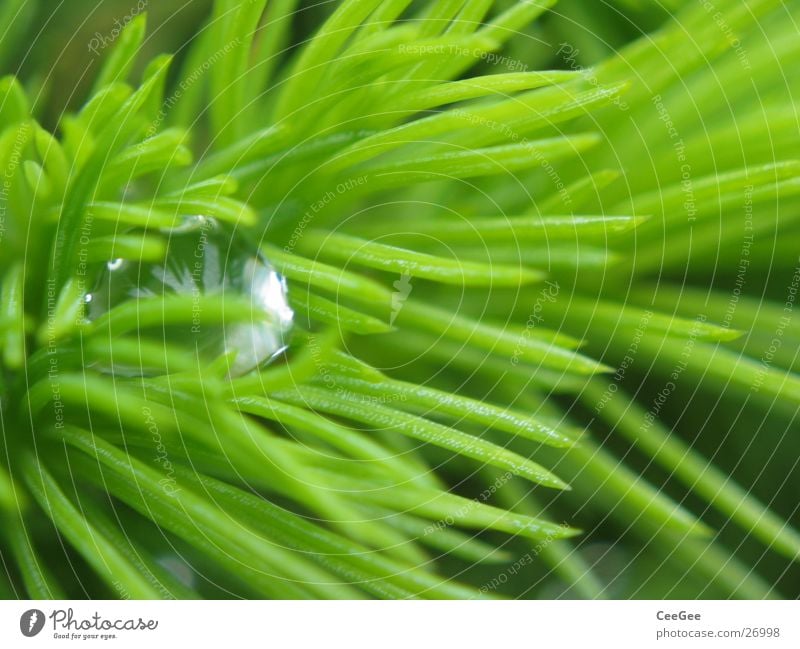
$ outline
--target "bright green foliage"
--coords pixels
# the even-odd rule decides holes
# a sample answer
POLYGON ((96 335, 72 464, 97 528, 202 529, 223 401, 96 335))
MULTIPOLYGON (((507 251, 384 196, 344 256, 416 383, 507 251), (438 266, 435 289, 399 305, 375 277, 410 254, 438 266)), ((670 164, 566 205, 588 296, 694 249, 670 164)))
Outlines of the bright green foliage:
MULTIPOLYGON (((10 574, 0 578, 0 593, 22 597, 466 598, 503 596, 658 597, 796 597, 800 535, 787 520, 797 516, 800 322, 795 312, 799 277, 800 139, 794 97, 800 90, 800 2, 769 0, 661 3, 661 28, 615 52, 590 32, 624 40, 623 26, 599 19, 593 2, 541 1, 342 0, 301 46, 291 41, 297 0, 219 0, 176 66, 168 55, 139 66, 147 35, 145 15, 135 18, 107 51, 81 108, 63 116, 52 133, 37 121, 37 100, 14 75, 0 79, 0 427, 0 551, 10 574), (129 300, 89 324, 83 302, 107 259, 161 260, 167 249, 167 229, 198 213, 224 222, 249 241, 286 277, 297 324, 286 356, 243 377, 228 377, 229 357, 207 363, 180 339, 138 339, 137 330, 189 323, 197 303, 191 296, 129 300), (567 39, 549 62, 556 69, 530 70, 515 58, 543 22, 567 39), (771 467, 778 449, 786 473, 767 480, 753 466, 771 467), (150 369, 146 377, 111 375, 111 364, 150 369), (526 571, 509 578, 509 565, 529 552, 526 571), (598 558, 596 540, 616 543, 598 558)), ((30 3, 14 0, 0 8, 0 65, 11 59, 20 30, 31 21, 30 3)), ((233 295, 205 295, 201 301, 204 323, 229 324, 252 319, 251 305, 233 295)), ((626 0, 618 9, 647 12, 650 2, 626 0)))

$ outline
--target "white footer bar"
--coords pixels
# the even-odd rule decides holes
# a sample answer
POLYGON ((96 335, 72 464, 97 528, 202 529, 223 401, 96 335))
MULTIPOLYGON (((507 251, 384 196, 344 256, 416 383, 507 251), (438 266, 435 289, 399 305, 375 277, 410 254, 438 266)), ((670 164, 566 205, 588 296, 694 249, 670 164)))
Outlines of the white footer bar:
POLYGON ((566 601, 458 602, 289 602, 271 601, 219 602, 83 601, 61 602, 30 602, 0 601, 0 644, 1 648, 96 646, 145 648, 184 647, 195 641, 204 646, 234 647, 380 649, 426 649, 434 647, 534 649, 542 646, 638 648, 647 647, 800 647, 800 601, 759 602, 674 601, 570 602, 566 601))

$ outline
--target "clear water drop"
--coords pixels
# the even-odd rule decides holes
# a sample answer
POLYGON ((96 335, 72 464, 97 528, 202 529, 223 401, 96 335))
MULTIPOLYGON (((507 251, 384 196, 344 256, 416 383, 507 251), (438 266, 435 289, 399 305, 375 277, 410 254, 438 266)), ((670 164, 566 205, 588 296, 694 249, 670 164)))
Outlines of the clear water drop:
MULTIPOLYGON (((143 298, 173 295, 192 296, 192 308, 183 327, 171 326, 135 332, 142 338, 176 344, 195 349, 208 361, 235 352, 235 357, 230 366, 230 375, 239 376, 275 358, 286 348, 294 314, 288 303, 286 282, 261 253, 231 229, 208 217, 194 216, 186 218, 179 226, 163 233, 168 248, 164 260, 157 262, 144 262, 121 259, 113 259, 106 263, 92 291, 85 298, 86 319, 93 321, 124 302, 143 298), (232 295, 246 298, 262 317, 227 323, 203 324, 202 297, 208 295, 232 295)), ((149 373, 141 368, 135 369, 114 365, 112 371, 127 375, 149 373)))

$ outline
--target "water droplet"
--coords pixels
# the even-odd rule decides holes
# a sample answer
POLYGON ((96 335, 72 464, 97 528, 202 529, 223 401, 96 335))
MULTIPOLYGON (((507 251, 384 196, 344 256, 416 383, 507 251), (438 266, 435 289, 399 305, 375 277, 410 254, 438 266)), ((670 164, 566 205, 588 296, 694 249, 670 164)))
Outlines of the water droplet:
MULTIPOLYGON (((229 368, 232 376, 242 375, 274 358, 285 350, 293 319, 293 312, 288 305, 286 280, 275 270, 259 251, 228 227, 209 217, 194 216, 185 219, 179 226, 164 232, 167 250, 164 260, 155 263, 116 259, 107 262, 92 292, 85 297, 87 320, 93 321, 115 307, 129 300, 172 295, 192 296, 192 308, 186 319, 188 325, 161 327, 156 331, 143 329, 132 333, 152 341, 164 341, 197 350, 207 362, 224 354, 237 353, 229 368), (202 297, 209 295, 233 295, 247 298, 260 316, 247 321, 203 323, 202 297)), ((148 374, 146 370, 120 367, 115 364, 111 371, 122 374, 148 374)))

